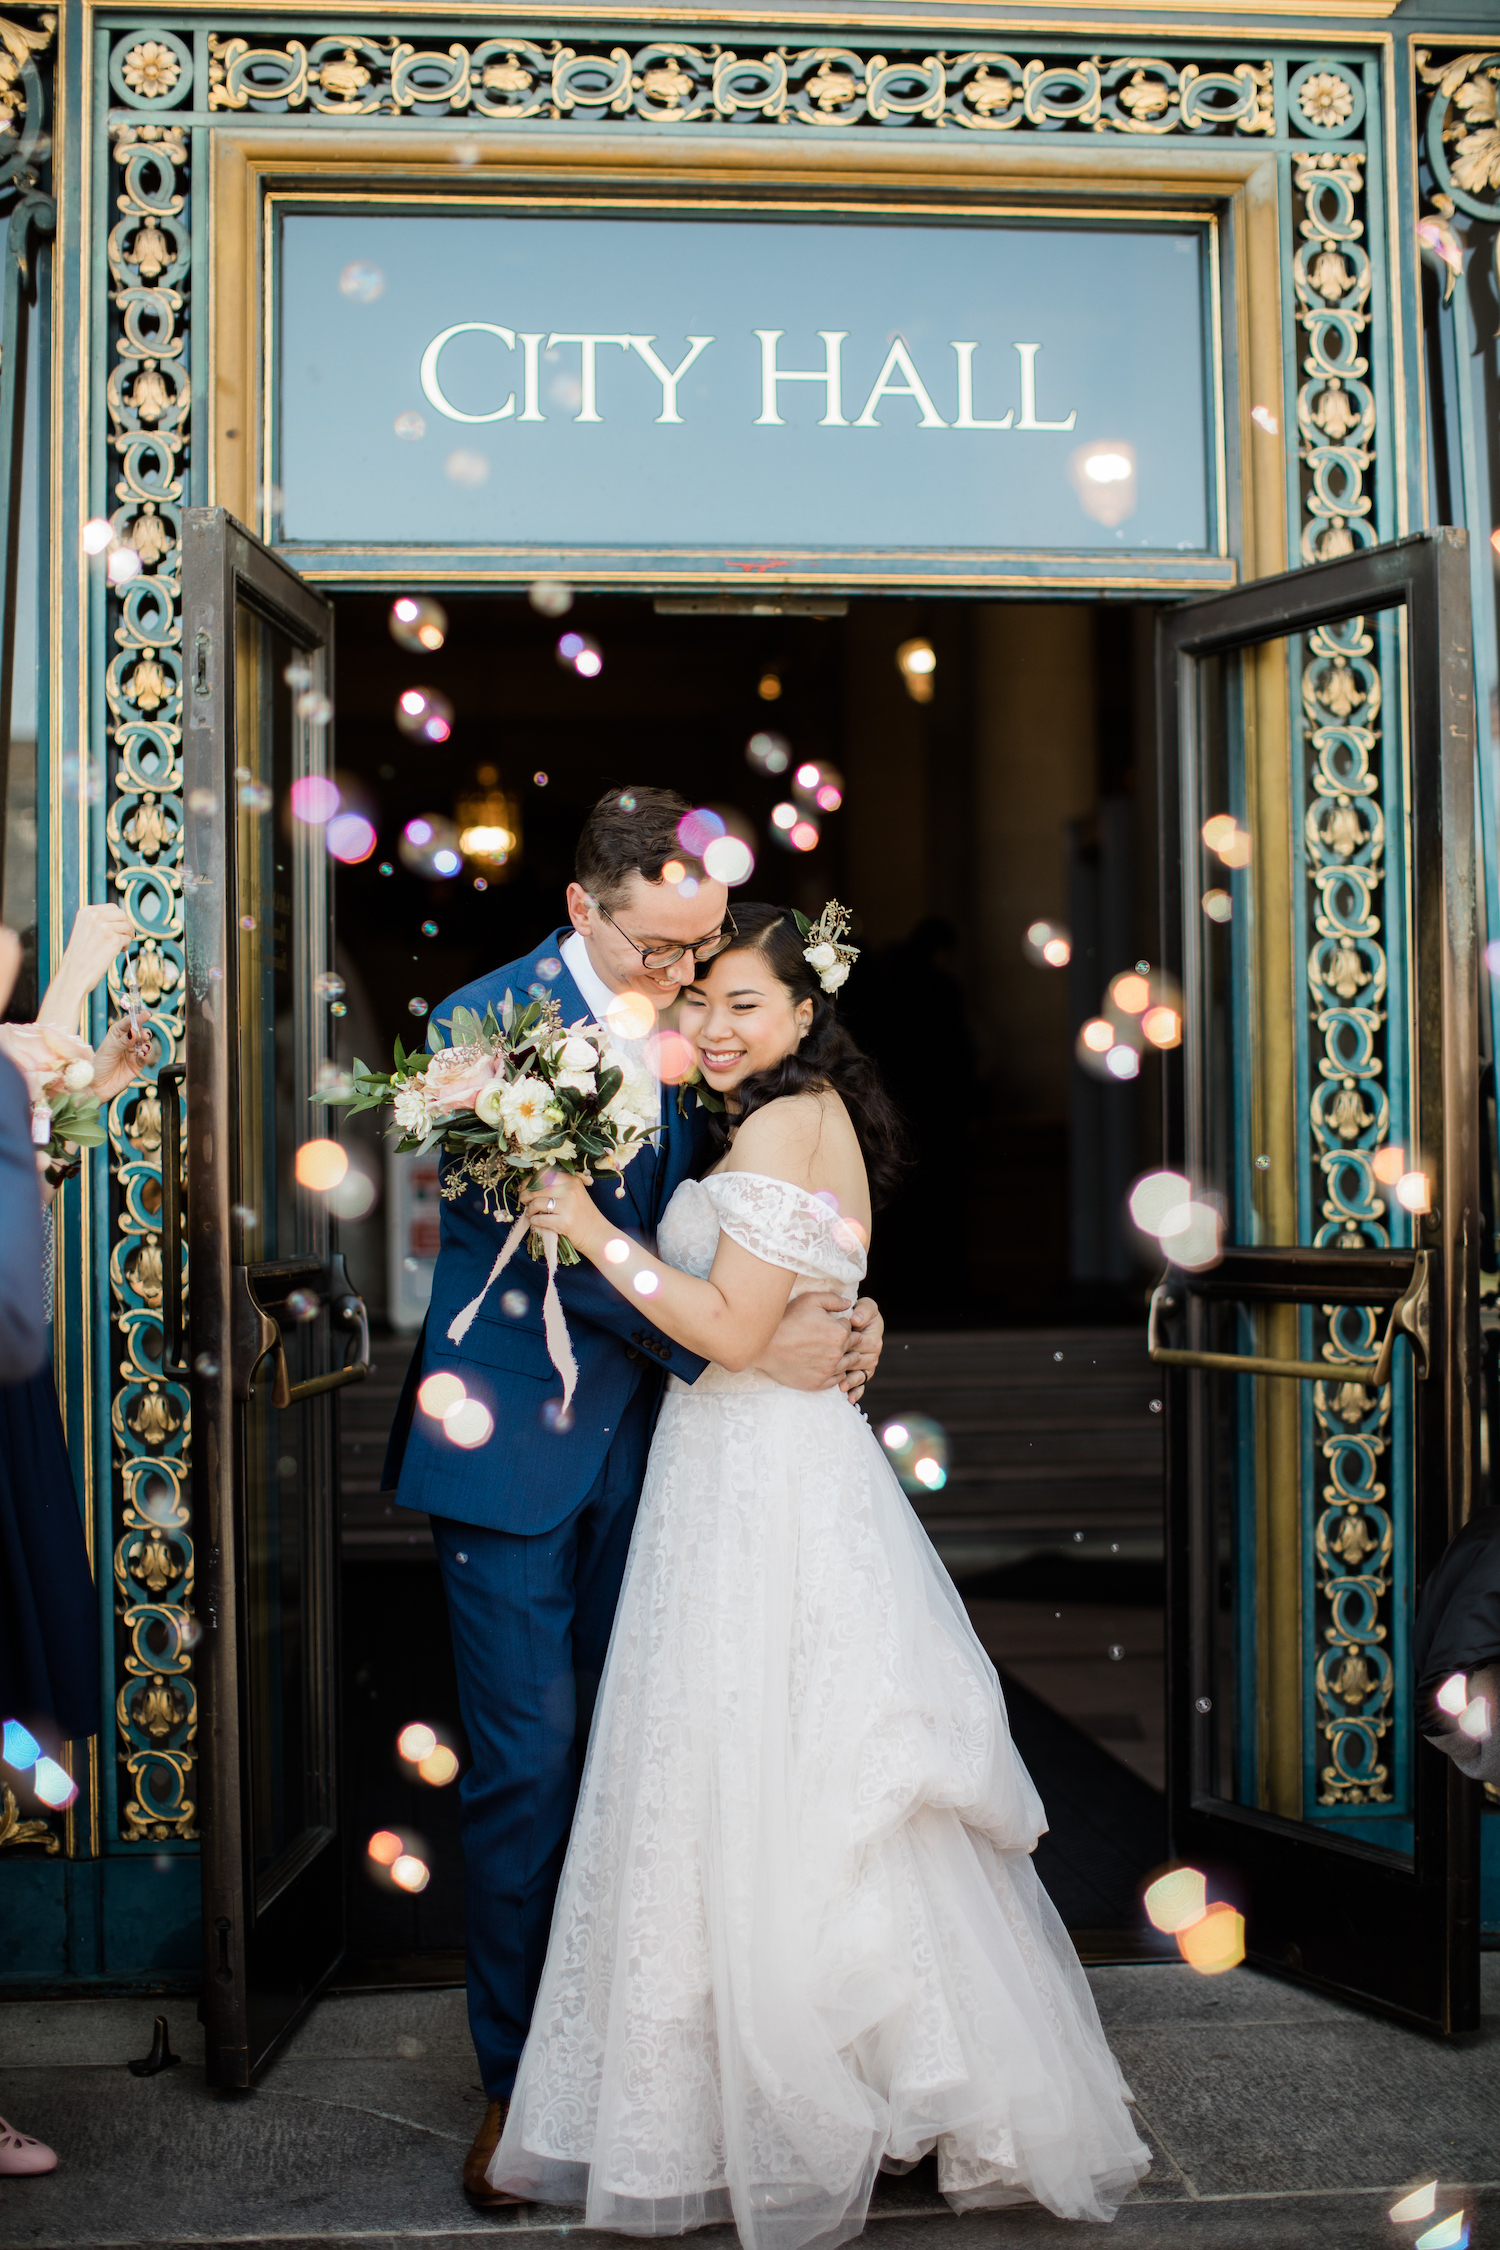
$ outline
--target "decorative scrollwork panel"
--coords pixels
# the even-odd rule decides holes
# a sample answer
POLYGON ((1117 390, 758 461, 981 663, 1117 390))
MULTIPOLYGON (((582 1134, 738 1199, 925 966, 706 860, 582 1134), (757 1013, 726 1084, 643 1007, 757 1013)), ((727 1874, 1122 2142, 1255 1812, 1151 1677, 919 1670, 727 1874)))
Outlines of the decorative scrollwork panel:
MULTIPOLYGON (((135 116, 115 128, 112 155, 119 174, 118 217, 109 234, 112 364, 106 388, 112 497, 111 641, 104 685, 112 753, 106 839, 113 887, 139 935, 135 973, 156 1039, 158 1068, 180 1052, 183 1024, 180 583, 180 536, 192 391, 188 346, 190 241, 187 140, 178 126, 135 116)), ((132 1086, 112 1104, 108 1122, 112 1167, 110 1285, 113 1331, 118 1340, 111 1413, 116 1517, 113 1562, 119 1644, 116 1708, 120 1835, 128 1841, 192 1838, 195 1830, 194 1559, 188 1489, 188 1394, 163 1374, 163 1301, 161 1095, 152 1079, 132 1086)), ((116 59, 139 107, 171 98, 184 74, 176 49, 137 37, 135 49, 116 59)), ((118 964, 109 989, 119 1007, 118 964)))

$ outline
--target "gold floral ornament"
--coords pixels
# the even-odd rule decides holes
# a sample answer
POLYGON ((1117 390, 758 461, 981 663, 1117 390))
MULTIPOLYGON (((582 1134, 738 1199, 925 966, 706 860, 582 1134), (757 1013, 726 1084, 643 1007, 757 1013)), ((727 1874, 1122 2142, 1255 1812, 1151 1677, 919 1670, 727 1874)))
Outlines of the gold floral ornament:
POLYGON ((125 543, 134 548, 141 558, 143 568, 152 568, 168 553, 173 543, 169 528, 156 512, 155 503, 148 500, 126 534, 125 543))
POLYGON ((1312 419, 1333 443, 1340 445, 1360 420, 1360 411, 1343 387, 1340 378, 1331 376, 1312 411, 1312 419))
POLYGON ((1139 122, 1145 123, 1163 117, 1169 108, 1179 100, 1177 92, 1167 87, 1160 79, 1148 79, 1143 71, 1137 70, 1118 95, 1119 103, 1139 122))
POLYGON ((41 17, 35 29, 0 18, 0 129, 14 132, 19 119, 25 116, 26 105, 19 83, 22 70, 33 54, 42 52, 51 43, 56 21, 55 16, 48 14, 41 17))
POLYGON ((860 89, 856 79, 846 71, 835 70, 825 62, 813 76, 807 80, 805 90, 824 114, 832 114, 840 107, 854 102, 858 97, 860 89))
POLYGON ((124 59, 122 74, 129 89, 143 100, 159 100, 172 92, 181 75, 182 65, 175 53, 160 41, 148 40, 130 50, 124 59))
POLYGON ((665 111, 674 111, 680 108, 695 90, 695 83, 675 59, 646 70, 636 81, 638 88, 665 111))
POLYGON ((324 92, 347 103, 357 102, 371 81, 371 72, 358 61, 352 48, 345 48, 342 59, 329 61, 313 74, 324 92))
POLYGON ((481 86, 485 91, 508 93, 524 93, 529 91, 533 83, 533 74, 521 64, 515 52, 509 52, 503 62, 484 65, 480 77, 481 86))
POLYGON ((1452 181, 1465 192, 1476 196, 1500 188, 1500 118, 1497 114, 1497 91, 1500 87, 1500 63, 1494 56, 1472 51, 1434 68, 1430 64, 1428 51, 1418 50, 1416 58, 1423 81, 1436 87, 1439 98, 1450 102, 1458 115, 1450 118, 1443 128, 1443 141, 1456 143, 1451 160, 1452 181))
POLYGON ((60 1838, 43 1819, 21 1820, 18 1800, 10 1787, 6 1784, 0 1791, 0 1848, 11 1846, 42 1845, 46 1855, 56 1855, 61 1851, 60 1838))
POLYGON ((845 942, 852 920, 850 913, 834 899, 825 906, 816 922, 809 922, 806 916, 793 912, 804 946, 804 957, 815 972, 825 993, 833 995, 846 980, 859 951, 845 942))
POLYGON ((968 80, 963 89, 964 98, 970 107, 986 116, 1009 107, 1016 98, 1016 90, 1010 80, 991 71, 988 65, 982 65, 972 78, 968 80))
POLYGON ((1304 82, 1298 93, 1298 103, 1307 122, 1319 130, 1330 131, 1343 124, 1352 114, 1354 105, 1353 89, 1341 75, 1323 70, 1304 82))

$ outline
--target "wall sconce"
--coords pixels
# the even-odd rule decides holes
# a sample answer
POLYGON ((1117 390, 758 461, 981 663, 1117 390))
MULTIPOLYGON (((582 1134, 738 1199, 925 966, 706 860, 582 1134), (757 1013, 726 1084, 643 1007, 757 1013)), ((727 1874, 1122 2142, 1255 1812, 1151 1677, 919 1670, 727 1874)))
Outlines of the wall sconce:
POLYGON ((504 880, 521 854, 520 810, 517 801, 498 786, 499 774, 493 765, 480 766, 476 775, 477 788, 459 797, 455 806, 460 848, 466 860, 491 880, 504 880))

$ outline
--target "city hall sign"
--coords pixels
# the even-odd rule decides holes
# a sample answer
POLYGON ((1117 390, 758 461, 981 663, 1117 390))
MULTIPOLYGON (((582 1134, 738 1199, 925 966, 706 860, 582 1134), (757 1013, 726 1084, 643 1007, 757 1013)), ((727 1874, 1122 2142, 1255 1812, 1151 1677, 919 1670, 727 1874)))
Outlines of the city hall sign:
POLYGON ((275 308, 279 379, 272 436, 277 538, 293 555, 415 548, 511 555, 519 567, 656 555, 674 569, 709 562, 833 572, 890 558, 960 575, 972 558, 1061 555, 1209 561, 1222 553, 1211 227, 1179 218, 1089 225, 468 212, 288 212, 280 220, 275 308))

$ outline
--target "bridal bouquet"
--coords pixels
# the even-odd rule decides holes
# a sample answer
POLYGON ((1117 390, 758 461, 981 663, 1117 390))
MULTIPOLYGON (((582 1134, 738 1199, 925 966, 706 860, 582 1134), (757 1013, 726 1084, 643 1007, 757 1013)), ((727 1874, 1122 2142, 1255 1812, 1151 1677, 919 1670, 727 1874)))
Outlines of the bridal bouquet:
MULTIPOLYGON (((450 1046, 435 1021, 428 1024, 427 1051, 408 1055, 397 1039, 392 1070, 376 1072, 356 1058, 348 1084, 313 1097, 358 1112, 389 1107, 400 1152, 444 1151, 441 1195, 451 1202, 475 1185, 497 1224, 512 1217, 508 1190, 547 1169, 583 1174, 622 1173, 656 1128, 659 1096, 654 1078, 626 1067, 599 1026, 583 1021, 564 1027, 556 999, 536 999, 521 1008, 507 992, 500 1012, 453 1009, 450 1046)), ((556 1263, 577 1264, 579 1255, 567 1239, 529 1232, 524 1216, 515 1218, 482 1291, 449 1323, 449 1340, 459 1343, 525 1234, 532 1257, 547 1260, 544 1326, 550 1356, 563 1378, 565 1411, 576 1382, 576 1367, 556 1290, 556 1263)))

